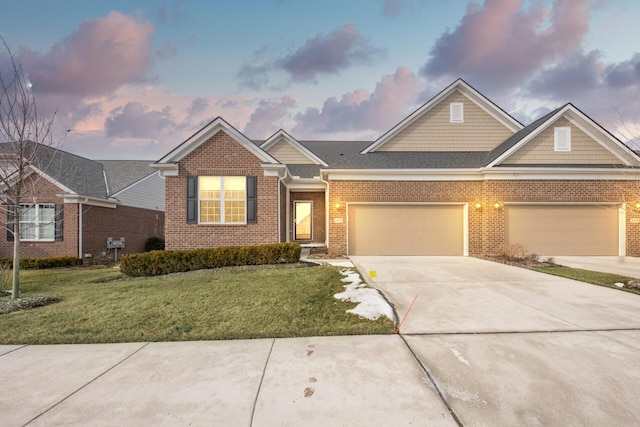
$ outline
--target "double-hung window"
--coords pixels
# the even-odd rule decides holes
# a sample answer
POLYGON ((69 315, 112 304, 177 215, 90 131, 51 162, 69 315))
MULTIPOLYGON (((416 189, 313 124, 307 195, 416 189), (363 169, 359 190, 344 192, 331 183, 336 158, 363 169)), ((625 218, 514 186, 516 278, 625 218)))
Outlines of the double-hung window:
POLYGON ((56 208, 55 204, 44 204, 26 205, 20 205, 20 240, 29 241, 54 241, 56 232, 56 208))
POLYGON ((198 176, 199 202, 199 223, 242 224, 247 223, 247 184, 245 176, 198 176))

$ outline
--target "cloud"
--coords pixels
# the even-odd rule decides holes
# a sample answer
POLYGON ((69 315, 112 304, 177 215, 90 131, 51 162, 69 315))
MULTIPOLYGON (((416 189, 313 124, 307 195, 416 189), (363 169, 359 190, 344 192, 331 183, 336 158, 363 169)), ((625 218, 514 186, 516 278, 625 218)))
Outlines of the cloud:
POLYGON ((176 57, 178 53, 178 48, 171 42, 167 41, 155 51, 155 56, 160 60, 165 60, 172 59, 176 57))
POLYGON ((533 3, 528 9, 524 9, 524 0, 487 0, 483 5, 473 2, 469 3, 465 14, 457 28, 443 33, 436 41, 430 52, 430 57, 421 71, 425 77, 436 78, 445 76, 451 78, 462 76, 474 84, 493 89, 508 89, 521 84, 542 68, 552 64, 567 55, 578 51, 588 30, 590 10, 588 0, 557 0, 550 8, 540 3, 533 3))
POLYGON ((167 106, 161 110, 149 110, 148 107, 139 102, 129 102, 123 107, 117 108, 111 111, 109 116, 105 120, 104 126, 107 137, 149 138, 152 139, 158 138, 167 132, 172 131, 177 125, 177 124, 171 113, 171 107, 167 106))
POLYGON ((377 84, 374 92, 370 93, 364 89, 359 89, 343 95, 339 101, 336 97, 328 98, 324 103, 322 109, 310 108, 303 112, 298 114, 294 117, 298 123, 294 130, 296 135, 316 136, 328 133, 373 130, 380 132, 388 130, 406 115, 407 108, 412 106, 421 91, 423 83, 413 72, 409 67, 398 67, 394 74, 384 76, 377 84))
POLYGON ((367 40, 361 36, 354 24, 347 24, 342 27, 326 35, 319 35, 309 40, 301 47, 294 52, 286 56, 279 61, 279 65, 290 74, 291 78, 296 81, 312 81, 319 74, 334 74, 355 64, 366 64, 381 54, 381 50, 372 47, 367 40))
POLYGON ((48 53, 42 54, 25 49, 19 50, 18 59, 32 78, 34 94, 60 94, 80 96, 103 95, 127 83, 137 83, 145 81, 152 65, 151 44, 151 36, 154 30, 153 25, 149 22, 140 22, 119 12, 112 12, 103 18, 84 21, 76 31, 52 47, 48 53))
POLYGON ((640 85, 640 53, 635 53, 631 59, 617 64, 613 64, 608 67, 606 71, 606 81, 611 85, 615 87, 623 87, 636 86, 640 85))
POLYGON ((190 118, 197 116, 205 112, 210 105, 209 101, 206 98, 200 97, 193 99, 191 104, 187 110, 187 117, 190 118))
POLYGON ((388 16, 397 16, 402 8, 403 4, 403 0, 383 0, 383 7, 382 11, 383 15, 388 16))
POLYGON ((263 88, 269 84, 270 76, 273 72, 284 71, 292 82, 314 82, 319 75, 336 74, 352 66, 370 63, 383 55, 383 51, 372 46, 367 39, 361 35, 354 24, 347 24, 325 35, 319 34, 307 40, 304 45, 289 54, 269 60, 267 56, 278 56, 269 53, 267 48, 263 48, 255 52, 250 60, 246 61, 240 68, 237 74, 241 86, 256 90, 263 88))
POLYGON ((156 13, 155 18, 157 23, 167 25, 176 25, 182 22, 186 16, 185 8, 186 4, 186 0, 181 0, 168 4, 164 3, 156 13))
POLYGON ((244 133, 248 136, 254 138, 265 138, 274 133, 279 129, 283 127, 282 123, 290 109, 294 107, 296 103, 295 99, 286 96, 276 99, 271 99, 261 100, 257 109, 252 113, 248 122, 244 129, 244 133))

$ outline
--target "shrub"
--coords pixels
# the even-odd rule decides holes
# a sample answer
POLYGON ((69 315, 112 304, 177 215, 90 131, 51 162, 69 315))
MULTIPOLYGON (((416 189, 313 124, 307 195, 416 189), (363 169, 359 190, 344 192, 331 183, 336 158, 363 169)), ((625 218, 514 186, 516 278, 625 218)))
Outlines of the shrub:
POLYGON ((165 240, 159 237, 153 236, 147 239, 145 243, 145 252, 149 252, 155 250, 164 250, 165 248, 165 240))
POLYGON ((205 269, 233 266, 293 263, 299 260, 301 249, 298 243, 278 243, 255 246, 241 246, 186 250, 188 251, 166 250, 162 251, 158 250, 142 253, 124 255, 120 262, 120 271, 131 277, 146 276, 153 276, 179 272, 184 272, 205 269))
MULTIPOLYGON (((20 269, 45 269, 50 268, 74 266, 82 264, 82 260, 78 257, 66 256, 57 256, 59 257, 39 258, 24 258, 20 259, 20 269)), ((13 267, 13 260, 9 258, 7 259, 0 259, 0 264, 6 265, 9 269, 13 267)))

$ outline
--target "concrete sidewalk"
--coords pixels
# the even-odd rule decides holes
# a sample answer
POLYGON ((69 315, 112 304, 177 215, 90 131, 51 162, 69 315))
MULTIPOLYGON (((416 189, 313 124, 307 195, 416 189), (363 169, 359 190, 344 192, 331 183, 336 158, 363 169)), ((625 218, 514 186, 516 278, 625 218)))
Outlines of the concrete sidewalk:
POLYGON ((603 272, 628 276, 635 278, 640 278, 640 258, 636 257, 602 256, 554 256, 556 264, 570 267, 603 272))
POLYGON ((0 346, 0 368, 3 391, 0 396, 3 426, 113 426, 135 426, 144 425, 165 426, 190 425, 241 426, 414 425, 455 426, 456 423, 426 375, 399 335, 224 341, 36 346, 0 346))

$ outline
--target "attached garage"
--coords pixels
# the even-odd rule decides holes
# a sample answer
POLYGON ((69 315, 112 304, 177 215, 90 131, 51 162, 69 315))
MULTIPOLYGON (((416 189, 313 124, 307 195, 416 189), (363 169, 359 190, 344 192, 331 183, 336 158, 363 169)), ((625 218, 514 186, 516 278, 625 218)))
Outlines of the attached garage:
POLYGON ((349 204, 347 216, 348 226, 348 255, 466 255, 466 217, 464 204, 433 204, 429 205, 385 204, 349 204))
POLYGON ((612 256, 619 256, 620 239, 620 217, 618 205, 506 205, 505 210, 505 241, 507 245, 514 244, 522 244, 532 253, 551 256, 555 255, 612 256))

